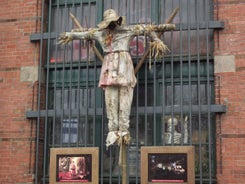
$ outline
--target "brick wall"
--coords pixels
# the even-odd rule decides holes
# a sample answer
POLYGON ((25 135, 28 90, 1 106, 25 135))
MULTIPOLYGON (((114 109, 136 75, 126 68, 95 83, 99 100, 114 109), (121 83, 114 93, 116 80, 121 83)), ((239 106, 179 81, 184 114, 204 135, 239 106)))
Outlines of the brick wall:
POLYGON ((40 30, 39 26, 41 6, 38 0, 18 0, 20 1, 11 0, 7 1, 1 1, 0 12, 0 184, 22 183, 23 184, 32 183, 33 181, 35 150, 35 122, 26 119, 25 116, 26 111, 34 108, 34 100, 37 96, 35 91, 37 76, 37 70, 39 50, 38 43, 30 43, 30 33, 39 32, 40 30))
POLYGON ((225 29, 221 31, 216 32, 215 37, 215 55, 216 75, 219 79, 220 85, 220 96, 219 98, 220 102, 227 105, 227 112, 217 118, 217 178, 219 184, 227 183, 228 184, 242 184, 245 180, 245 40, 245 4, 243 1, 235 0, 215 0, 215 18, 218 20, 223 20, 225 23, 225 29))
MULTIPOLYGON (((17 1, 11 0, 1 2, 0 11, 0 184, 20 183, 25 184, 33 182, 35 163, 35 121, 27 120, 24 113, 28 110, 35 109, 37 95, 36 91, 37 69, 39 53, 38 43, 31 43, 29 39, 30 34, 40 31, 39 20, 40 22, 41 9, 40 0, 21 0, 17 1)), ((244 183, 245 177, 245 60, 245 3, 239 0, 214 0, 215 4, 215 19, 225 21, 225 29, 215 33, 215 69, 216 75, 219 80, 219 91, 215 93, 219 95, 218 101, 227 105, 227 113, 217 117, 217 178, 219 184, 230 183, 244 183)))

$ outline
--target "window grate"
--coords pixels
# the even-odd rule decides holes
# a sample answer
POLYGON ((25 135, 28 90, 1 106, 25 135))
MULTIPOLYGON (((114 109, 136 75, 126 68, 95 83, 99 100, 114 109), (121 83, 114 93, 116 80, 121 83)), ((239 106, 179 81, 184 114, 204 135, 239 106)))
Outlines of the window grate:
MULTIPOLYGON (((64 47, 56 44, 58 36, 62 32, 71 30, 74 26, 68 15, 72 12, 85 27, 95 27, 98 21, 102 20, 103 10, 113 8, 121 15, 125 15, 127 24, 146 23, 158 24, 163 23, 174 8, 179 7, 180 11, 173 21, 177 26, 176 30, 165 34, 161 38, 171 51, 161 59, 147 58, 145 63, 137 74, 138 83, 134 91, 134 98, 132 107, 130 129, 132 140, 127 149, 128 160, 127 171, 127 183, 140 183, 140 146, 146 146, 191 145, 195 146, 195 167, 196 183, 215 183, 215 132, 216 124, 215 120, 216 114, 226 112, 226 106, 215 103, 215 92, 216 94, 213 60, 213 30, 225 28, 223 22, 212 20, 213 14, 213 2, 209 0, 198 1, 192 0, 159 0, 155 1, 145 0, 112 0, 73 0, 47 1, 43 0, 41 30, 47 30, 30 36, 30 41, 40 41, 39 77, 37 110, 26 112, 27 118, 37 118, 36 161, 36 170, 35 183, 49 183, 49 149, 53 147, 90 147, 95 146, 100 148, 100 171, 99 175, 100 183, 120 183, 122 179, 118 165, 118 146, 112 146, 107 150, 105 146, 105 138, 108 131, 103 92, 98 86, 99 75, 101 64, 86 41, 77 40, 64 47), (150 60, 152 64, 149 70, 150 60)), ((130 52, 136 65, 147 47, 145 43, 146 37, 140 36, 134 38, 130 44, 130 52)))

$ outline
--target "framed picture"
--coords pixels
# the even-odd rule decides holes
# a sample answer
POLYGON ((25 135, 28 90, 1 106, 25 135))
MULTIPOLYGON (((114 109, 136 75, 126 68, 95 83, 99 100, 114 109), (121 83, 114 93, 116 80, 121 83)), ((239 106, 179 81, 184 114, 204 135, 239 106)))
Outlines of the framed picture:
POLYGON ((194 155, 194 146, 159 146, 161 147, 153 146, 147 147, 141 147, 141 184, 176 184, 180 183, 189 184, 195 184, 194 162, 195 164, 194 155))
POLYGON ((50 151, 50 183, 53 184, 78 184, 79 182, 85 184, 98 184, 98 155, 99 149, 96 147, 86 147, 82 148, 51 148, 50 151))

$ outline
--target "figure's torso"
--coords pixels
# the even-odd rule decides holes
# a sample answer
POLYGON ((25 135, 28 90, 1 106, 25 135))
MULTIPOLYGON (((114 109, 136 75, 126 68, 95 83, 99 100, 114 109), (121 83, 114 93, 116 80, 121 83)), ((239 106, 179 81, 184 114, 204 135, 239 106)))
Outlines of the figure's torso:
POLYGON ((106 29, 100 32, 99 31, 97 36, 96 34, 96 37, 100 44, 105 54, 106 53, 122 51, 129 51, 129 44, 134 34, 134 32, 129 29, 128 29, 125 27, 119 27, 121 28, 117 28, 114 30, 110 31, 106 29))

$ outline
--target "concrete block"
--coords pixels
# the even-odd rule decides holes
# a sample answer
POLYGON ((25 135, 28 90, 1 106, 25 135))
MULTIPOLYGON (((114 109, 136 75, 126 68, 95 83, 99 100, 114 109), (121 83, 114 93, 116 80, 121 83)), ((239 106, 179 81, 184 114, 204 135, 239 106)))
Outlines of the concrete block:
POLYGON ((25 67, 21 67, 20 74, 20 81, 23 82, 34 82, 38 80, 38 66, 23 66, 25 67))
POLYGON ((214 72, 217 73, 231 72, 235 72, 236 71, 235 66, 235 56, 233 55, 225 55, 223 56, 215 56, 214 59, 214 72))

